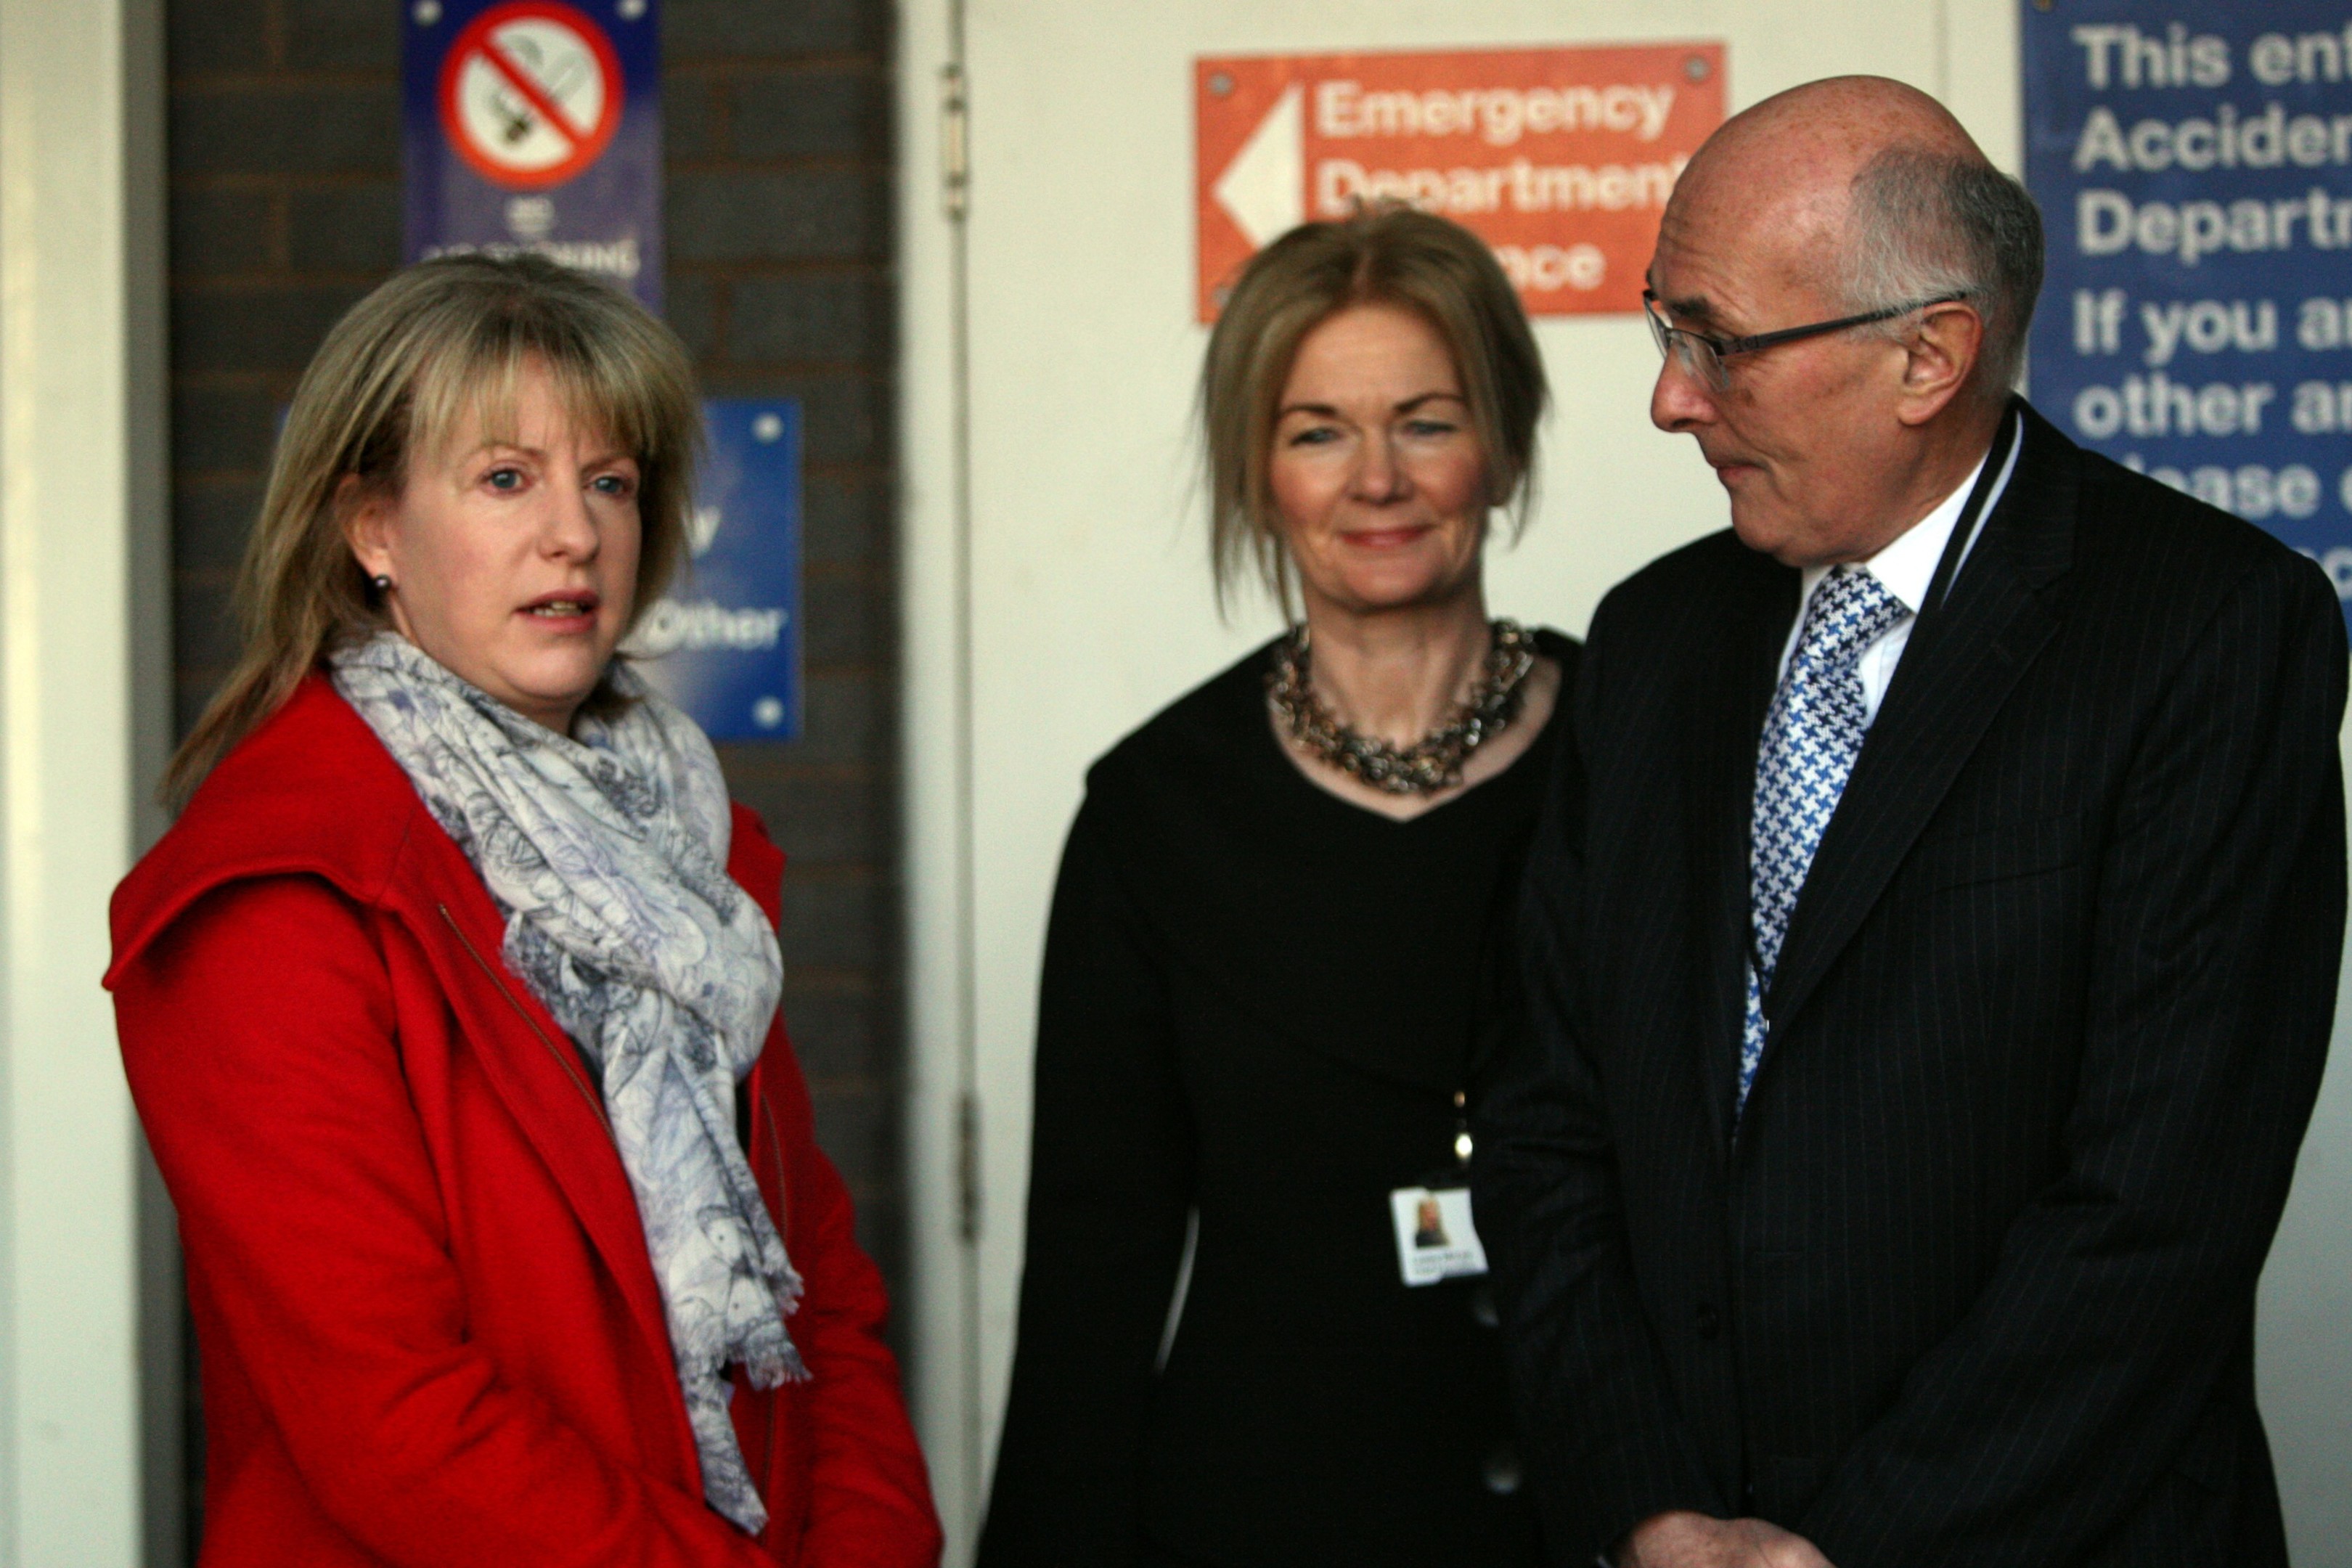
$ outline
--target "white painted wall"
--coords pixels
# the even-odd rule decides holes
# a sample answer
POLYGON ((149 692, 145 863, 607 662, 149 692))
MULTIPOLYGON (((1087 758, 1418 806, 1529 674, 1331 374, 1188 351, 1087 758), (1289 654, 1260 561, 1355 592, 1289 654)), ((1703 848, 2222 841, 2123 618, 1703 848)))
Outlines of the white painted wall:
POLYGON ((168 723, 164 590, 161 5, 155 0, 0 0, 0 1565, 134 1564, 143 1553, 136 1140, 100 975, 108 959, 106 899, 156 822, 143 797, 155 777, 168 723))
MULTIPOLYGON (((1003 1391, 1021 1257, 1034 989, 1051 879, 1087 763, 1149 715, 1276 629, 1264 605, 1221 625, 1211 598, 1188 418, 1205 330, 1193 322, 1191 60, 1202 54, 1724 39, 1733 110, 1800 81, 1851 70, 1899 76, 1941 96, 2005 167, 2020 166, 2021 120, 2011 0, 1461 0, 1438 7, 1360 0, 1176 0, 1110 10, 1087 0, 910 0, 901 12, 904 531, 908 859, 918 1415, 959 1551, 977 1522, 1003 1391), (960 226, 941 205, 938 73, 959 59, 970 82, 970 207, 960 226), (980 1230, 968 1244, 956 1226, 959 1103, 977 1102, 980 1230)), ((1580 632, 1604 589, 1665 549, 1724 525, 1724 501, 1691 443, 1656 433, 1645 416, 1656 353, 1637 318, 1547 318, 1536 329, 1555 389, 1541 504, 1525 543, 1490 561, 1495 611, 1580 632)), ((2265 1300, 2266 1397, 2305 1563, 2352 1562, 2352 1247, 2339 1220, 2352 1196, 2352 1082, 2336 1074, 2265 1300)))
MULTIPOLYGON (((2301 1568, 2346 1568, 2352 1563, 2352 985, 2341 989, 2330 1062, 2286 1212, 2260 1288, 2257 1354, 2258 1394, 2278 1472, 2294 1562, 2301 1568)), ((2347 731, 2347 772, 2352 772, 2352 731, 2347 731)))

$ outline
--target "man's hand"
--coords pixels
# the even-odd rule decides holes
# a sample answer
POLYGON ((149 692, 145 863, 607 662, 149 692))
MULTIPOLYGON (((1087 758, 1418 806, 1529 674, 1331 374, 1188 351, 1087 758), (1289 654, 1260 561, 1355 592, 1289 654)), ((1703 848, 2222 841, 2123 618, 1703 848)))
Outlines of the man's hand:
POLYGON ((1677 1511, 1655 1515, 1636 1527, 1612 1556, 1617 1568, 1834 1568, 1809 1541, 1760 1519, 1718 1520, 1697 1512, 1677 1511))

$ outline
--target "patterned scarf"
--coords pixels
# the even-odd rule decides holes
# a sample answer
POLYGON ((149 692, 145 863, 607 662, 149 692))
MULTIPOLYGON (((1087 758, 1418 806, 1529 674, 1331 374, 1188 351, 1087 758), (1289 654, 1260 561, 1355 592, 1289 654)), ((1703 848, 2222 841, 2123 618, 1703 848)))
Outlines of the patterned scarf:
POLYGON ((803 1289, 761 1196, 733 1125, 736 1083, 756 1062, 782 993, 782 963, 776 939, 753 900, 725 874, 731 818, 716 756, 699 728, 619 666, 613 676, 632 704, 614 719, 580 718, 575 739, 557 734, 507 708, 389 631, 331 657, 333 682, 402 765, 434 816, 469 857, 507 921, 502 956, 599 1069, 612 1131, 637 1203, 711 1507, 754 1535, 767 1521, 730 1420, 728 1363, 741 1362, 759 1388, 807 1376, 784 1325, 803 1289))

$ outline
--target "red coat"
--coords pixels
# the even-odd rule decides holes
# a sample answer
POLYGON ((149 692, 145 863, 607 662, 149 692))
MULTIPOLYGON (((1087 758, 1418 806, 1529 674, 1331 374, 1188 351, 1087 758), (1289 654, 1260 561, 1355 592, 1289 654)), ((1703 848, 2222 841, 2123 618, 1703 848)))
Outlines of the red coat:
MULTIPOLYGON (((747 1086, 751 1162, 807 1289, 790 1326, 813 1378, 770 1394, 738 1388, 735 1425, 772 1518, 757 1542, 708 1508, 639 1218, 594 1083, 561 1027, 500 962, 502 924, 480 879, 370 729, 316 677, 215 769, 175 826, 116 891, 110 973, 130 1086, 178 1211, 202 1364, 207 1451, 205 1565, 502 1567, 804 1564, 808 1568, 924 1568, 940 1550, 926 1476, 881 1335, 885 1291, 853 1238, 849 1196, 813 1137, 810 1104, 780 1016, 747 1086)), ((783 858, 740 805, 730 871, 776 920, 783 858)))

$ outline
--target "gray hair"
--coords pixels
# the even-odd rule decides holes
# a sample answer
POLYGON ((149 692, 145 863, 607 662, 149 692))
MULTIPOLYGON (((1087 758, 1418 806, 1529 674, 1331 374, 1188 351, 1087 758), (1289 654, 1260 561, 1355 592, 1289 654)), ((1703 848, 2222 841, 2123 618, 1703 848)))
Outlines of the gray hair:
MULTIPOLYGON (((1876 153, 1854 176, 1852 186, 1844 288, 1853 313, 1864 313, 1944 297, 1965 297, 1985 321, 1979 387, 1990 398, 2004 397, 2021 372, 2027 333, 2043 276, 2043 231, 2038 207, 2021 184, 1979 160, 1914 147, 1897 147, 1876 153)), ((1898 319, 1888 329, 1899 333, 1906 323, 1898 319)))

